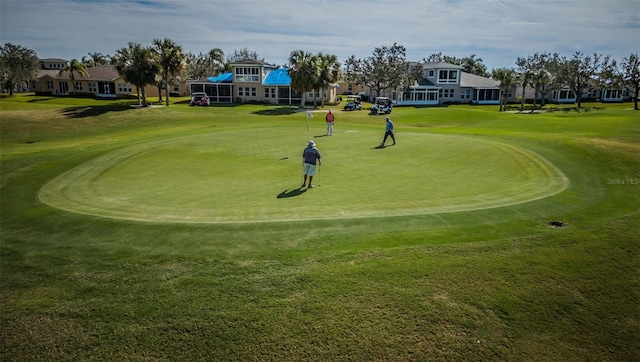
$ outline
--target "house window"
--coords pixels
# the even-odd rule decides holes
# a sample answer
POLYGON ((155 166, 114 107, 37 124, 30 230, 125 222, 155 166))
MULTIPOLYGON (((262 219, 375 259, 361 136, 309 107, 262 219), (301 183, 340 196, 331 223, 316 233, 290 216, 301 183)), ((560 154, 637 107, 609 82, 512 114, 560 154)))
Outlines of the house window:
POLYGON ((68 92, 68 83, 66 82, 59 82, 59 90, 61 94, 67 94, 68 92))
POLYGON ((440 70, 439 73, 438 79, 438 83, 450 83, 457 84, 458 82, 458 71, 456 70, 440 70))
POLYGON ((442 98, 449 98, 454 97, 454 90, 452 89, 440 89, 439 92, 439 96, 442 98))
POLYGON ((82 91, 83 89, 83 85, 81 81, 76 81, 75 84, 75 89, 79 91, 82 91))
POLYGON ((265 99, 271 98, 275 98, 275 88, 265 88, 264 91, 264 95, 265 99))
POLYGON ((257 88, 253 87, 252 89, 251 87, 251 95, 252 97, 256 97, 257 95, 257 88))
POLYGON ((132 88, 131 84, 119 83, 118 86, 118 92, 123 93, 130 93, 132 92, 132 88))
POLYGON ((235 77, 237 82, 259 82, 260 78, 259 67, 239 67, 235 69, 235 77))
POLYGON ((471 89, 466 89, 465 91, 464 89, 461 95, 461 99, 471 99, 471 89))
POLYGON ((88 84, 88 88, 89 92, 96 93, 98 90, 97 82, 89 82, 88 84))
POLYGON ((431 69, 428 74, 429 74, 428 76, 429 78, 433 78, 435 75, 435 70, 431 69))
POLYGON ((47 81, 46 83, 47 89, 52 90, 54 87, 54 82, 52 81, 47 81))

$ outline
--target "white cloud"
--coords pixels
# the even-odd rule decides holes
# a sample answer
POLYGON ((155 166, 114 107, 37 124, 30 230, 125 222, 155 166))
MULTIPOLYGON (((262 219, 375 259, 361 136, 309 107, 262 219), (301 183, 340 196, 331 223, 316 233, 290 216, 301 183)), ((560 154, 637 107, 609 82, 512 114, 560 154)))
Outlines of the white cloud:
POLYGON ((516 58, 539 52, 556 52, 568 56, 577 51, 587 53, 600 52, 618 59, 640 50, 640 2, 636 0, 540 0, 536 2, 513 0, 275 0, 268 1, 250 0, 145 0, 136 1, 56 0, 2 0, 0 4, 0 36, 2 43, 9 42, 22 45, 35 50, 39 56, 72 59, 96 52, 110 54, 134 41, 148 46, 156 38, 170 38, 190 52, 197 53, 220 47, 227 55, 242 47, 254 51, 271 63, 285 64, 292 49, 335 54, 341 61, 354 54, 358 59, 370 56, 375 47, 397 43, 407 47, 407 59, 416 61, 437 52, 460 57, 472 55, 483 59, 488 68, 513 66, 516 58))

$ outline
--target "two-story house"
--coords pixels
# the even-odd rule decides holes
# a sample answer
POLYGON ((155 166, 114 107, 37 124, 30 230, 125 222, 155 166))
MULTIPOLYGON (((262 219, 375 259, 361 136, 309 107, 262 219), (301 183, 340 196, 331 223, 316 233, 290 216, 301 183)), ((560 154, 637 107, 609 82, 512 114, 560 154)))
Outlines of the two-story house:
POLYGON ((415 63, 411 66, 423 66, 423 77, 417 83, 410 86, 408 91, 401 92, 397 100, 398 105, 435 105, 449 103, 499 104, 500 91, 498 82, 490 78, 480 76, 464 72, 462 66, 441 62, 439 63, 425 63, 421 64, 415 63))
MULTIPOLYGON (((250 102, 296 105, 300 104, 302 99, 300 92, 293 91, 291 87, 291 79, 286 68, 280 68, 274 65, 254 60, 244 60, 231 64, 232 71, 202 80, 190 80, 190 88, 192 93, 203 92, 207 94, 212 102, 216 103, 227 102, 243 103, 250 102)), ((322 90, 317 94, 310 92, 304 96, 306 101, 311 101, 315 98, 327 102, 335 102, 337 85, 330 85, 330 87, 322 90)))

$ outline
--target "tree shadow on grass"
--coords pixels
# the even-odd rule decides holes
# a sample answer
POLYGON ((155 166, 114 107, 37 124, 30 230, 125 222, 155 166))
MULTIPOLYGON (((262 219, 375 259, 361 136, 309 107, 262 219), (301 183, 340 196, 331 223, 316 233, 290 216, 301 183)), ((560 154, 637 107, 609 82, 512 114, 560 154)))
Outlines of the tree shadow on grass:
POLYGON ((281 107, 261 110, 253 112, 254 114, 259 115, 272 116, 289 115, 297 113, 297 109, 296 107, 292 107, 286 106, 288 107, 281 107))
POLYGON ((112 104, 114 105, 94 106, 81 106, 64 108, 62 111, 63 115, 68 118, 79 118, 94 117, 102 115, 111 112, 119 112, 129 110, 132 108, 129 104, 112 104))
POLYGON ((290 190, 285 190, 279 194, 277 196, 278 199, 294 197, 299 196, 305 193, 308 190, 301 187, 298 187, 298 188, 290 190))

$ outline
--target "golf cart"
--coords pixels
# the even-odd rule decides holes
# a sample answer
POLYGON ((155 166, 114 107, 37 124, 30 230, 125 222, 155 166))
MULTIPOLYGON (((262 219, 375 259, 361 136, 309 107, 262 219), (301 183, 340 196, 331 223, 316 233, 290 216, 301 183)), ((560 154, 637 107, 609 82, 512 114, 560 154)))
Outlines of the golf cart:
POLYGON ((207 94, 203 92, 196 92, 192 94, 191 102, 190 100, 189 106, 209 106, 210 104, 210 100, 207 94))
POLYGON ((392 101, 390 98, 384 97, 377 97, 375 102, 372 107, 371 110, 370 114, 374 115, 379 114, 390 114, 392 111, 392 101))
POLYGON ((347 98, 347 102, 343 109, 346 111, 361 110, 362 108, 360 101, 360 96, 358 95, 348 95, 347 98))

